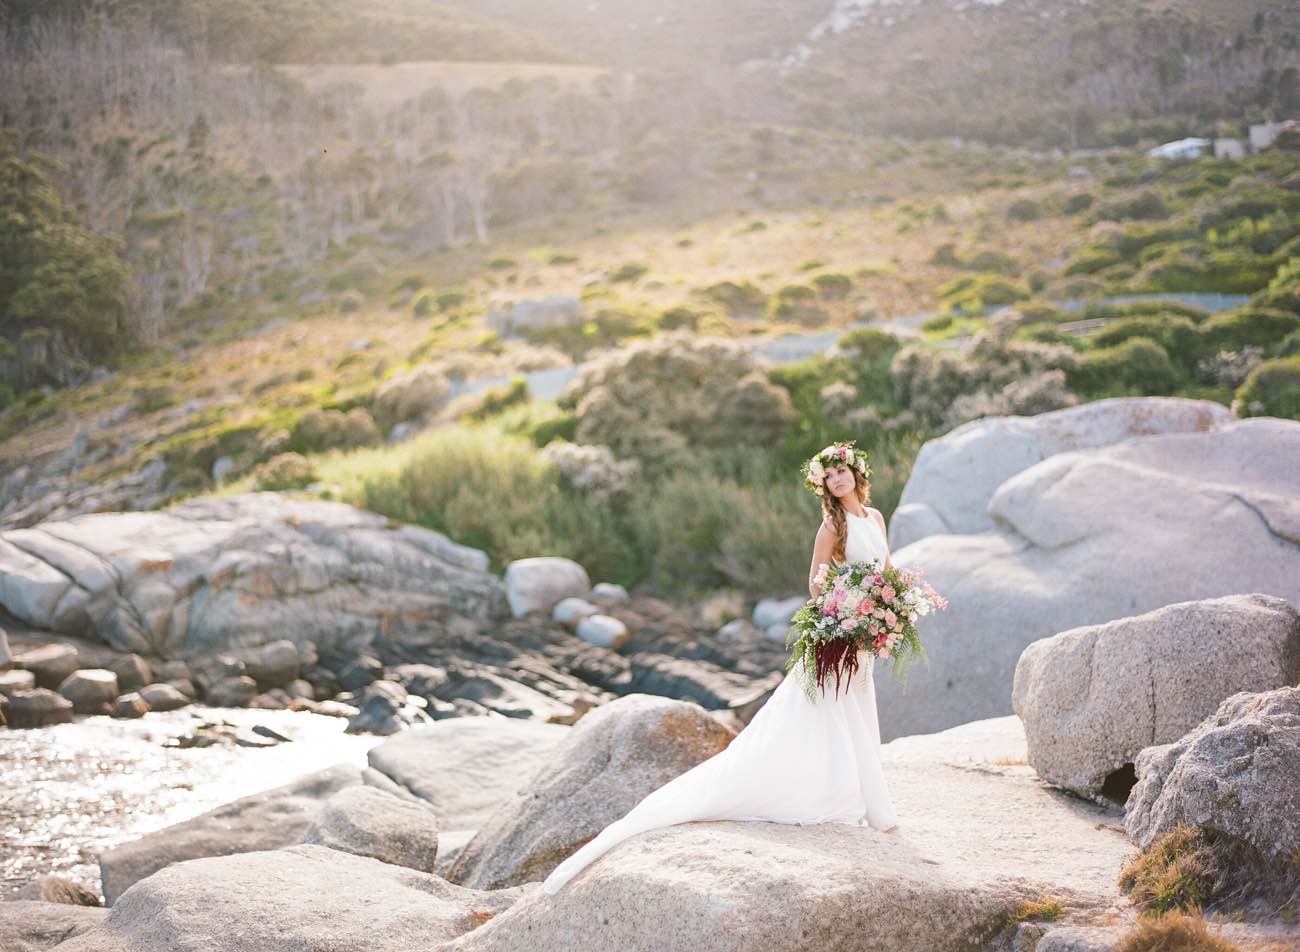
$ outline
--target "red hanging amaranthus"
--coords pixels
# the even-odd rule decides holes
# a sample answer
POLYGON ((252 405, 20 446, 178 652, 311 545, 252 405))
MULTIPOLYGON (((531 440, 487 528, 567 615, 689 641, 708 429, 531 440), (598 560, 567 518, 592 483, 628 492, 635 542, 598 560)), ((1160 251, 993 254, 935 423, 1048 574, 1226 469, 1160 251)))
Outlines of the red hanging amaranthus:
POLYGON ((856 643, 840 636, 818 644, 814 648, 817 685, 824 695, 825 686, 831 674, 835 675, 835 695, 837 698, 841 680, 851 681, 852 676, 859 668, 856 643))

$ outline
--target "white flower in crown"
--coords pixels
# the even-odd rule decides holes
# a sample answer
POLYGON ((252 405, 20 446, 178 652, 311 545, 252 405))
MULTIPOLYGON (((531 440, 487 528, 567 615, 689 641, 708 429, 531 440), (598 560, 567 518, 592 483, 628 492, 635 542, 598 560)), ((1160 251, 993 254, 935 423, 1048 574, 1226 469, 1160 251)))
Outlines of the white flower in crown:
POLYGON ((829 445, 805 463, 802 468, 805 478, 805 486, 819 496, 823 496, 825 491, 826 468, 843 465, 848 465, 868 479, 870 475, 870 467, 865 452, 855 447, 856 440, 829 445))

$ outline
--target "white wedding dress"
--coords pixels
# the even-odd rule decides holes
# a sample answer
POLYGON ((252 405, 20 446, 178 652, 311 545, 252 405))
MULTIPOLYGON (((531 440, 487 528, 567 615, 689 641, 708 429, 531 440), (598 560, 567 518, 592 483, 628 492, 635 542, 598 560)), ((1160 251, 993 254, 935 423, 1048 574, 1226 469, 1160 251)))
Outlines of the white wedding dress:
MULTIPOLYGON (((831 822, 888 830, 897 823, 880 762, 880 741, 873 677, 874 655, 860 650, 858 671, 836 691, 833 678, 815 700, 809 700, 799 679, 799 667, 791 670, 750 722, 725 749, 648 794, 626 814, 560 864, 544 881, 543 890, 553 894, 585 867, 622 841, 644 831, 692 821, 735 820, 807 824, 831 822)), ((848 516, 847 560, 885 559, 889 543, 872 517, 848 516)))

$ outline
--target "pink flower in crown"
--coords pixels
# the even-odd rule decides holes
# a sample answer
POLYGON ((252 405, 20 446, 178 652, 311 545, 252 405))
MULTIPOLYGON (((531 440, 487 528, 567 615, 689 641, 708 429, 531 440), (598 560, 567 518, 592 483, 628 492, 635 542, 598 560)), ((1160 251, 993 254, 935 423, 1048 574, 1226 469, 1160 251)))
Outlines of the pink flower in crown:
POLYGON ((897 595, 895 590, 892 585, 885 585, 881 593, 884 604, 893 604, 897 595))
POLYGON ((884 583, 884 578, 881 574, 877 573, 874 576, 873 580, 876 585, 880 585, 884 583))
POLYGON ((858 604, 858 613, 864 615, 869 615, 876 605, 872 599, 866 599, 858 604))
POLYGON ((892 629, 897 623, 897 617, 892 610, 886 610, 885 617, 886 624, 892 629))
POLYGON ((858 623, 856 618, 849 616, 841 621, 840 629, 847 631, 851 631, 855 629, 858 623))

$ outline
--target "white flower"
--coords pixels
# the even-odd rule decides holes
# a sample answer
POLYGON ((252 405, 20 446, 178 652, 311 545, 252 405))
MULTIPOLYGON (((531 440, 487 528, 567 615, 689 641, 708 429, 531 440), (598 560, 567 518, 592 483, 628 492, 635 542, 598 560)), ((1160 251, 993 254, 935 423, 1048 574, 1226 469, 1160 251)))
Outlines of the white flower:
POLYGON ((823 466, 820 461, 815 459, 810 463, 809 474, 814 482, 819 482, 825 477, 825 471, 823 466))

